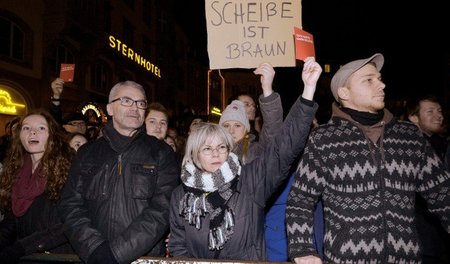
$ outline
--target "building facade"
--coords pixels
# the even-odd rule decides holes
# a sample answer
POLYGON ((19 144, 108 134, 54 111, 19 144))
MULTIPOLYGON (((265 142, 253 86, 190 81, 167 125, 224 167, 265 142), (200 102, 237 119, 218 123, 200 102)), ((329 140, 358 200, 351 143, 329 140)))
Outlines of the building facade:
MULTIPOLYGON (((163 104, 175 115, 188 106, 195 106, 198 111, 206 111, 206 88, 207 68, 196 62, 195 53, 191 52, 189 38, 177 23, 171 5, 165 1, 141 0, 66 0, 59 1, 42 0, 1 0, 0 8, 0 128, 16 116, 23 114, 33 108, 49 108, 52 91, 50 85, 53 80, 59 76, 62 63, 75 64, 75 73, 73 82, 65 82, 61 103, 63 114, 75 111, 86 113, 89 109, 94 110, 98 122, 107 122, 106 107, 110 88, 119 81, 132 80, 142 84, 146 90, 148 102, 157 101, 163 104)), ((1 136, 5 131, 0 131, 1 136)))

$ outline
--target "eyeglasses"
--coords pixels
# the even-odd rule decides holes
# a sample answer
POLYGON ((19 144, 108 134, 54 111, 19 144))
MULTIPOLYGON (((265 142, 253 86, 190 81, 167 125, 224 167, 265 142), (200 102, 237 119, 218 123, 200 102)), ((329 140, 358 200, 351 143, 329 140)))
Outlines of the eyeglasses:
POLYGON ((119 97, 121 98, 117 98, 111 101, 110 103, 112 103, 120 100, 120 104, 123 106, 130 107, 135 103, 136 103, 137 108, 142 109, 146 109, 147 107, 147 101, 145 100, 134 100, 128 97, 119 97))
POLYGON ((83 121, 70 121, 72 122, 68 122, 67 124, 73 126, 86 126, 86 123, 83 121))
POLYGON ((208 156, 212 155, 214 151, 216 151, 220 154, 224 154, 228 152, 229 150, 227 146, 225 145, 221 145, 215 148, 209 147, 205 147, 201 149, 201 153, 204 155, 208 156))

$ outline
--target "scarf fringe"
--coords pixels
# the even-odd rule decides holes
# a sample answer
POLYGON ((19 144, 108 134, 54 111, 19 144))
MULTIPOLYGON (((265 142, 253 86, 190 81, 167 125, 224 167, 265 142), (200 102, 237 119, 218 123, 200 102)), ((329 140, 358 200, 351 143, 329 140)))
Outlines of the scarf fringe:
POLYGON ((234 220, 234 214, 231 208, 224 211, 224 220, 220 226, 209 231, 209 250, 221 250, 226 242, 229 240, 234 232, 235 221, 234 220))
POLYGON ((191 225, 195 226, 197 230, 201 229, 201 218, 199 217, 204 217, 207 212, 209 211, 208 208, 205 195, 197 196, 192 193, 186 193, 181 201, 180 200, 179 213, 180 215, 184 215, 185 220, 191 225))

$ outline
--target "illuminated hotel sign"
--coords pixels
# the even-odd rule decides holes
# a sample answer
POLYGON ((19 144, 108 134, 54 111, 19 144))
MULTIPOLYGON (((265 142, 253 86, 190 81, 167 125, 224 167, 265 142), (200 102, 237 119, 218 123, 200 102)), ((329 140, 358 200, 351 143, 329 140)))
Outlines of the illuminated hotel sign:
POLYGON ((13 103, 10 95, 7 91, 0 89, 0 113, 2 114, 6 114, 15 115, 18 113, 18 109, 16 108, 25 108, 25 104, 13 103))
POLYGON ((142 56, 129 47, 124 43, 120 40, 110 35, 109 38, 109 46, 117 51, 124 56, 133 61, 158 77, 161 78, 161 75, 160 68, 158 67, 142 56))
POLYGON ((101 113, 100 112, 96 106, 92 104, 88 104, 84 106, 81 111, 83 115, 87 112, 87 110, 91 109, 92 110, 96 113, 97 117, 101 117, 101 113))

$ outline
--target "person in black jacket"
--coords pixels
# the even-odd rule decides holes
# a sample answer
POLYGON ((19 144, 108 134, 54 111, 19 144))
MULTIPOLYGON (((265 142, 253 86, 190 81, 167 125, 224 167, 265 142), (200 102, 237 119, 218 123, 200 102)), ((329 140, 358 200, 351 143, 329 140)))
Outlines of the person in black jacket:
POLYGON ((165 252, 164 240, 169 228, 169 202, 172 191, 179 183, 180 166, 172 149, 163 141, 146 134, 144 120, 147 103, 145 92, 142 86, 132 81, 124 81, 116 84, 110 91, 107 112, 112 118, 102 130, 103 136, 87 143, 80 147, 69 174, 70 178, 63 190, 59 208, 60 215, 67 226, 66 234, 79 257, 86 263, 129 263, 143 255, 156 256, 164 256, 165 252))
POLYGON ((46 110, 33 110, 21 118, 14 132, 10 148, 4 164, 4 169, 0 177, 0 208, 4 214, 4 219, 0 223, 0 263, 17 263, 20 257, 33 253, 46 251, 52 253, 74 253, 63 233, 63 226, 57 212, 57 203, 61 190, 67 179, 72 158, 75 152, 64 139, 62 128, 46 110))
POLYGON ((250 163, 242 164, 232 150, 235 143, 230 133, 220 125, 206 122, 188 136, 181 174, 182 185, 173 192, 171 202, 169 252, 175 257, 182 257, 210 259, 266 260, 264 240, 264 210, 267 200, 288 176, 290 167, 295 158, 303 148, 318 105, 312 101, 316 88, 316 84, 322 71, 320 65, 311 57, 305 60, 302 76, 305 85, 302 95, 293 106, 277 135, 267 143, 261 154, 250 163))
MULTIPOLYGON (((450 252, 447 251, 450 246, 450 234, 447 233, 440 223, 439 218, 428 210, 425 199, 416 194, 415 207, 416 205, 416 224, 419 238, 423 246, 422 257, 422 264, 433 263, 431 264, 450 263, 450 252)), ((446 138, 438 134, 442 133, 444 118, 441 105, 437 97, 433 95, 426 95, 410 101, 409 100, 407 109, 408 115, 408 119, 419 128, 436 153, 441 159, 443 163, 446 163, 446 151, 448 147, 448 142, 446 138)))

